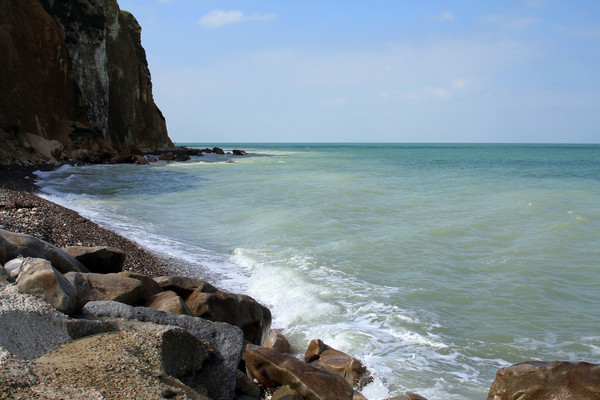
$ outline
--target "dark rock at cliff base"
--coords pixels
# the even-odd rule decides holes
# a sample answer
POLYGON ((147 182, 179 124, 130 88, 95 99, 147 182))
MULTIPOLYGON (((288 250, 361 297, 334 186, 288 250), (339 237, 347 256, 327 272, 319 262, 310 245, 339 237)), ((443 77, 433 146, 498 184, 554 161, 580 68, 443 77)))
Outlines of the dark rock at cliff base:
POLYGON ((591 400, 600 398, 600 364, 594 364, 583 362, 566 362, 556 361, 552 362, 534 361, 527 361, 499 369, 488 394, 487 400, 507 400, 511 399, 528 400, 558 399, 565 400, 591 400))
POLYGON ((120 10, 116 0, 79 1, 20 0, 0 2, 0 53, 3 57, 0 66, 0 111, 0 162, 55 162, 65 158, 96 162, 106 158, 106 154, 133 144, 143 150, 174 148, 167 134, 165 119, 153 101, 151 80, 144 49, 141 45, 141 27, 130 13, 120 10))

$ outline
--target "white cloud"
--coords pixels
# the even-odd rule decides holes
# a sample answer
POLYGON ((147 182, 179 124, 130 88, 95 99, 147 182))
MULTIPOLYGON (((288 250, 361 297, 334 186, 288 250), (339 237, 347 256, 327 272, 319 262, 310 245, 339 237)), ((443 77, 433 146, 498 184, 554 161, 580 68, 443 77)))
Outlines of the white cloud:
POLYGON ((436 19, 440 21, 451 21, 456 19, 456 17, 453 13, 448 10, 444 10, 435 16, 435 20, 436 19))
POLYGON ((276 14, 272 13, 264 14, 259 14, 255 13, 250 15, 245 15, 242 11, 236 10, 227 11, 223 10, 215 9, 203 16, 197 22, 204 27, 210 29, 215 29, 224 25, 246 21, 267 21, 276 18, 276 14))

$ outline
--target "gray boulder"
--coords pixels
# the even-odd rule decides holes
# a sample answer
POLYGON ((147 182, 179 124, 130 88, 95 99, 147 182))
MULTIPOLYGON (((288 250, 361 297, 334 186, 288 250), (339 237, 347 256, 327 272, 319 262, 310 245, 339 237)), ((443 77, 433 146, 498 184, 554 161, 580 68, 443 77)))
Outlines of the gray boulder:
POLYGON ((173 291, 183 298, 185 298, 196 290, 207 293, 216 293, 217 290, 214 286, 203 280, 198 278, 193 278, 182 276, 162 276, 153 279, 161 286, 161 288, 166 291, 173 291))
POLYGON ((88 317, 121 318, 155 323, 161 325, 169 325, 181 327, 196 337, 209 343, 214 349, 213 356, 205 363, 204 368, 189 381, 183 382, 192 387, 201 387, 205 388, 209 397, 216 399, 233 399, 236 387, 236 371, 241 358, 243 347, 243 333, 239 328, 225 323, 212 322, 185 315, 177 315, 143 307, 133 307, 120 303, 108 301, 93 301, 86 304, 82 311, 83 315, 88 317))
POLYGON ((0 292, 0 352, 3 348, 7 352, 21 359, 35 359, 55 349, 71 340, 67 328, 67 317, 52 307, 46 302, 39 298, 10 291, 8 289, 0 292))
POLYGON ((18 257, 8 261, 6 263, 4 266, 4 269, 7 275, 7 279, 10 281, 14 282, 19 274, 21 269, 22 264, 24 259, 22 257, 18 257))
POLYGON ((63 248, 64 251, 72 256, 84 265, 90 272, 107 274, 105 273, 114 273, 122 271, 126 256, 125 252, 117 248, 104 246, 87 247, 81 246, 71 246, 63 248))
POLYGON ((0 235, 8 244, 4 243, 5 251, 5 259, 10 260, 18 257, 19 255, 23 257, 41 258, 50 261, 54 267, 63 274, 71 271, 80 272, 88 272, 87 268, 73 257, 55 246, 30 235, 0 230, 0 235))
POLYGON ((52 266, 50 262, 44 259, 27 257, 23 262, 20 273, 16 281, 17 288, 22 293, 32 295, 47 301, 51 305, 59 311, 71 316, 75 311, 76 306, 74 289, 70 283, 52 266))

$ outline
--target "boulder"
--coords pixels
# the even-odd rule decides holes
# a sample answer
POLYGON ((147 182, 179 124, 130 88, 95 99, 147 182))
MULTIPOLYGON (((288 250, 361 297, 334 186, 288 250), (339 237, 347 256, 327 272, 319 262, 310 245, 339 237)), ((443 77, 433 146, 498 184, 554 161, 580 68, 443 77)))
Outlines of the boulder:
MULTIPOLYGON (((130 278, 135 279, 141 282, 142 286, 140 290, 140 294, 141 299, 145 299, 163 291, 161 287, 149 276, 143 274, 130 271, 123 271, 117 274, 118 276, 130 278)), ((130 305, 135 305, 134 303, 130 305)))
POLYGON ((8 289, 0 292, 0 348, 21 359, 35 359, 71 340, 67 330, 67 317, 51 306, 45 301, 36 297, 19 293, 15 291, 11 292, 8 289))
POLYGON ((2 265, 7 262, 10 258, 7 258, 7 249, 11 247, 12 245, 5 239, 1 236, 0 237, 0 265, 2 265))
POLYGON ((158 160, 158 158, 154 156, 148 156, 147 159, 148 162, 151 163, 156 163, 158 160))
POLYGON ((143 287, 142 282, 136 279, 115 274, 77 273, 71 272, 65 274, 65 278, 72 284, 75 290, 77 309, 81 309, 84 305, 90 301, 115 301, 132 305, 140 303, 144 297, 143 287))
POLYGON ((217 147, 213 147, 212 152, 213 153, 221 155, 224 155, 225 153, 221 148, 217 147))
POLYGON ((261 397, 261 391, 257 384, 250 378, 244 373, 238 369, 237 372, 236 395, 236 400, 242 399, 251 400, 259 400, 261 397))
POLYGON ((196 290, 208 293, 216 293, 217 289, 213 286, 202 279, 185 277, 186 276, 162 276, 162 277, 153 278, 160 286, 163 290, 168 291, 170 290, 175 292, 184 299, 196 290))
POLYGON ((94 301, 86 304, 82 311, 83 315, 89 317, 116 318, 122 318, 164 325, 179 326, 198 338, 207 342, 214 348, 213 356, 206 361, 201 372, 195 375, 194 381, 188 385, 205 387, 208 396, 215 399, 233 399, 236 387, 237 368, 240 361, 243 348, 243 333, 239 328, 225 323, 212 322, 186 315, 177 315, 143 307, 132 307, 121 303, 105 301, 94 301))
POLYGON ((24 259, 22 257, 18 257, 7 262, 4 266, 4 270, 5 270, 7 275, 7 279, 10 281, 15 281, 19 274, 20 273, 22 264, 24 259))
POLYGON ((26 258, 23 262, 20 273, 16 281, 17 288, 21 293, 33 295, 46 301, 59 311, 69 315, 74 315, 76 304, 76 300, 73 287, 47 260, 36 258, 26 258))
POLYGON ((269 309, 261 305, 249 296, 218 291, 215 293, 207 293, 200 290, 196 290, 186 298, 186 304, 192 313, 192 315, 214 321, 226 322, 241 328, 244 333, 245 339, 251 343, 261 345, 266 337, 271 323, 271 314, 269 309))
POLYGON ((9 260, 18 257, 19 255, 23 257, 42 258, 51 262, 53 267, 64 274, 71 271, 80 272, 88 272, 87 268, 73 257, 57 247, 30 235, 10 232, 4 230, 0 230, 0 236, 11 244, 6 248, 6 258, 9 260))
POLYGON ((319 339, 315 339, 310 342, 304 357, 305 362, 309 363, 341 376, 349 382, 353 386, 358 384, 359 389, 370 382, 370 375, 368 375, 366 367, 357 359, 350 356, 338 350, 334 349, 327 345, 319 339))
POLYGON ((187 156, 189 155, 179 153, 175 156, 174 161, 181 162, 189 161, 190 160, 190 156, 187 156))
POLYGON ((143 306, 154 309, 166 312, 170 312, 175 314, 184 315, 192 315, 190 311, 183 300, 175 292, 171 291, 164 291, 156 294, 148 298, 144 301, 143 306))
POLYGON ((353 396, 353 388, 345 379, 338 375, 330 373, 306 363, 290 355, 282 354, 270 349, 253 345, 247 345, 244 355, 247 370, 252 377, 256 378, 261 385, 268 387, 287 385, 304 397, 310 400, 350 400, 353 396))
POLYGON ((166 161, 172 161, 175 157, 175 156, 173 152, 165 152, 167 153, 160 154, 158 158, 159 160, 166 161))
POLYGON ((279 332, 272 329, 270 329, 264 342, 263 346, 281 353, 290 353, 290 346, 289 342, 285 336, 279 332))
POLYGON ((271 397, 271 400, 304 400, 304 397, 299 393, 288 386, 282 386, 276 390, 271 397))
POLYGON ((63 248, 65 252, 72 256, 84 265, 90 272, 107 274, 105 273, 114 273, 122 271, 124 263, 125 263, 126 255, 122 250, 112 247, 102 246, 86 247, 82 246, 71 246, 63 248))
POLYGON ((210 356, 212 350, 208 344, 196 338, 181 328, 138 323, 122 330, 89 336, 73 341, 35 361, 35 368, 40 382, 30 390, 38 394, 43 387, 44 398, 63 399, 126 399, 157 399, 168 398, 209 400, 200 393, 202 388, 194 388, 184 383, 190 377, 202 372, 203 365, 210 356))
POLYGON ((243 150, 233 149, 235 150, 232 150, 233 155, 242 156, 248 154, 243 150))
POLYGON ((536 361, 527 361, 499 369, 488 393, 487 400, 506 400, 510 399, 529 400, 555 399, 568 400, 591 400, 600 398, 600 364, 594 364, 583 362, 570 362, 556 361, 552 362, 536 361))
POLYGON ((149 163, 149 161, 142 155, 136 155, 134 156, 135 162, 136 164, 141 165, 148 165, 149 163))

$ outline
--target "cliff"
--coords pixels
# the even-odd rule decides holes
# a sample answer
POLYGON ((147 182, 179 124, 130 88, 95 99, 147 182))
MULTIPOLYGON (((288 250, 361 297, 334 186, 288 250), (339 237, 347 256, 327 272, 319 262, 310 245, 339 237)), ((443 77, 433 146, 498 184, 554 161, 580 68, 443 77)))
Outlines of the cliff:
POLYGON ((4 55, 0 68, 0 139, 4 144, 0 150, 0 162, 51 162, 65 158, 91 160, 112 155, 130 145, 146 150, 173 148, 173 144, 167 134, 165 119, 153 100, 151 79, 144 49, 141 44, 141 28, 131 13, 120 10, 116 0, 0 0, 0 54, 4 55))

